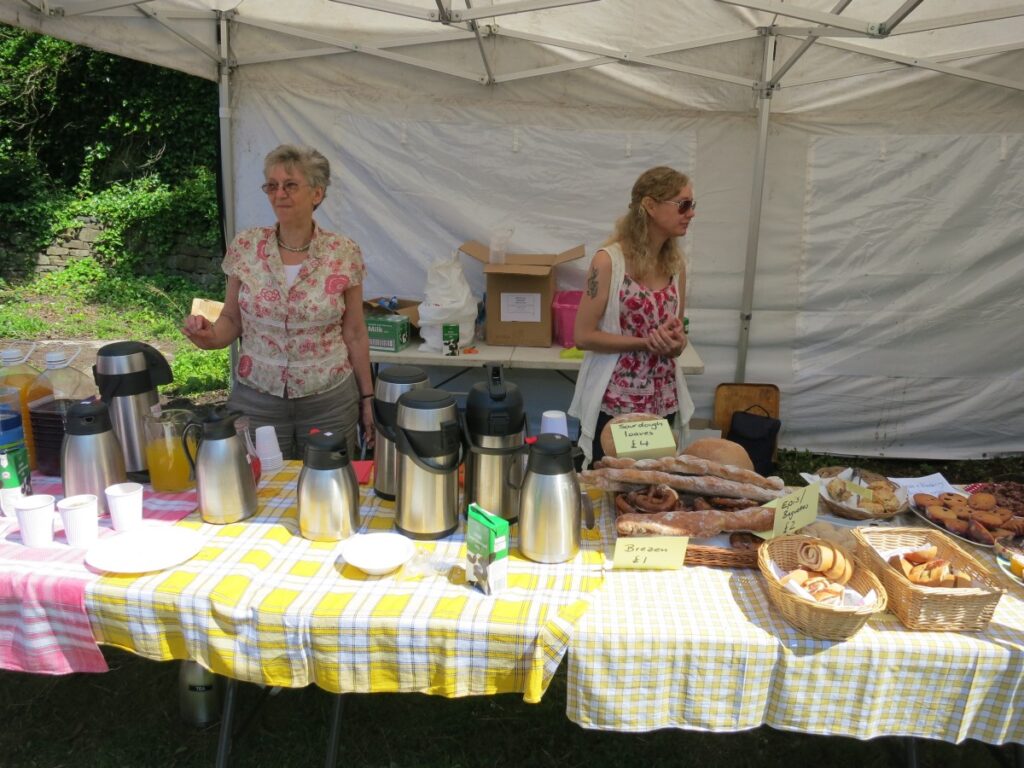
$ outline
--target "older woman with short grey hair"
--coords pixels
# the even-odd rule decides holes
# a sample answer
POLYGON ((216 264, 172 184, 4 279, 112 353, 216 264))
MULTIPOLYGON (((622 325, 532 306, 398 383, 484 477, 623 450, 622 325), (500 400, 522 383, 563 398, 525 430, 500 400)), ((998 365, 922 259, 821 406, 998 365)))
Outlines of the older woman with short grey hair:
POLYGON ((276 225, 250 228, 235 236, 221 265, 228 278, 226 298, 220 317, 213 323, 199 314, 186 317, 183 332, 200 349, 218 349, 240 340, 238 362, 228 406, 249 415, 251 428, 273 425, 284 458, 300 458, 310 429, 345 433, 351 457, 357 447, 357 424, 362 426, 367 446, 373 446, 372 382, 368 338, 362 310, 362 285, 366 271, 359 247, 349 238, 321 229, 312 217, 330 185, 330 163, 324 155, 310 147, 280 145, 265 156, 263 190, 276 218, 276 225))

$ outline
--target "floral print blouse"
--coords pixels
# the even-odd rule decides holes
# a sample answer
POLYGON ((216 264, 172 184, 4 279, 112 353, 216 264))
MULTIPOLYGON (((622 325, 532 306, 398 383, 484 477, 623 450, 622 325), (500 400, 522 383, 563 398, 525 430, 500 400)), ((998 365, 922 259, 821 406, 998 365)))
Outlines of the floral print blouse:
POLYGON ((316 226, 308 254, 293 284, 289 289, 277 242, 275 227, 257 227, 239 233, 227 250, 222 266, 223 272, 240 280, 239 301, 242 325, 237 372, 239 382, 266 393, 293 398, 324 392, 339 384, 352 370, 342 332, 346 289, 362 284, 366 270, 359 247, 348 238, 325 231, 316 226))
MULTIPOLYGON (((675 360, 671 357, 663 356, 644 351, 635 351, 620 354, 601 404, 601 412, 613 415, 622 413, 645 412, 665 416, 678 411, 675 375, 675 360)), ((652 291, 626 274, 619 293, 621 333, 643 338, 672 317, 678 316, 679 307, 678 290, 675 276, 662 290, 652 291)))

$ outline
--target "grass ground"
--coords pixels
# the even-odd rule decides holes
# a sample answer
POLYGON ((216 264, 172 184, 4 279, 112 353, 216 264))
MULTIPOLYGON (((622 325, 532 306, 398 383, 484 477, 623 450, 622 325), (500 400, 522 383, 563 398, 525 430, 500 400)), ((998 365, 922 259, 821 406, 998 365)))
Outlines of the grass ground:
MULTIPOLYGON (((733 734, 709 734, 678 730, 631 734, 585 731, 565 719, 565 674, 559 674, 541 703, 529 706, 516 694, 451 700, 412 694, 348 696, 346 700, 338 765, 348 768, 466 768, 512 766, 551 768, 605 768, 724 765, 777 767, 812 766, 875 768, 907 764, 907 743, 901 738, 882 738, 869 741, 788 733, 765 727, 733 734)), ((152 662, 106 648, 112 671, 104 675, 75 675, 57 678, 7 672, 0 673, 0 764, 6 768, 110 768, 137 767, 186 768, 214 765, 219 728, 196 729, 179 722, 176 697, 177 664, 152 662)), ((267 696, 232 754, 231 765, 261 768, 323 765, 333 698, 315 687, 267 696)), ((916 744, 918 763, 922 768, 1008 768, 1014 764, 1015 749, 968 742, 959 745, 919 740, 916 744)), ((243 713, 261 700, 261 690, 255 686, 242 686, 240 700, 243 713)))

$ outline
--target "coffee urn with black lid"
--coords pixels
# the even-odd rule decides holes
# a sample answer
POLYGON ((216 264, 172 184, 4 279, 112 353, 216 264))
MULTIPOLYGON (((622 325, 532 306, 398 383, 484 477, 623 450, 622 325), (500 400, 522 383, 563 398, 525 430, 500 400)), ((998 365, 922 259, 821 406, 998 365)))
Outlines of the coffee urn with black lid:
POLYGON ((456 531, 459 519, 458 471, 464 454, 462 436, 455 399, 450 393, 431 388, 409 390, 398 399, 395 433, 398 456, 396 481, 395 526, 402 533, 414 539, 439 539, 456 531))
POLYGON ((465 507, 474 502, 490 513, 515 523, 519 513, 519 491, 525 459, 521 449, 525 440, 526 415, 521 392, 515 384, 505 381, 501 365, 495 365, 490 368, 487 381, 474 384, 467 395, 465 420, 468 454, 466 458, 465 507))
POLYGON ((158 385, 172 383, 173 377, 169 363, 160 352, 149 344, 133 341, 122 341, 105 345, 98 351, 93 373, 101 398, 109 407, 114 429, 120 442, 127 472, 143 475, 137 479, 146 480, 147 464, 145 420, 159 403, 158 385))
POLYGON ((417 366, 395 365, 380 370, 375 383, 373 405, 376 440, 374 448, 374 491, 377 496, 389 500, 395 500, 397 456, 396 458, 395 429, 397 417, 397 403, 401 395, 413 389, 429 388, 429 380, 427 374, 417 366))
POLYGON ((298 479, 297 504, 301 537, 314 541, 337 541, 347 538, 358 530, 360 523, 359 492, 357 478, 348 456, 346 435, 339 433, 313 431, 307 439, 304 451, 303 465, 298 479))

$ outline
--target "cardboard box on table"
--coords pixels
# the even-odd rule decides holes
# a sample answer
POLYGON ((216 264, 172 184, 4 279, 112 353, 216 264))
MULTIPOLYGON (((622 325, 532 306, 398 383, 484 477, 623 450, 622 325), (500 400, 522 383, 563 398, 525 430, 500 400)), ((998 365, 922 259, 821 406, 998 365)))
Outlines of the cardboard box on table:
POLYGON ((554 267, 581 257, 586 253, 583 244, 557 254, 535 254, 507 253, 504 264, 489 264, 489 247, 477 241, 468 241, 460 246, 459 250, 484 264, 486 279, 486 343, 495 346, 525 346, 548 347, 552 345, 552 301, 555 290, 554 267))
POLYGON ((384 296, 364 300, 364 314, 370 340, 370 349, 397 352, 409 344, 414 334, 413 328, 418 328, 419 324, 418 308, 420 301, 405 299, 397 299, 397 306, 391 309, 381 305, 382 301, 389 301, 384 296))

